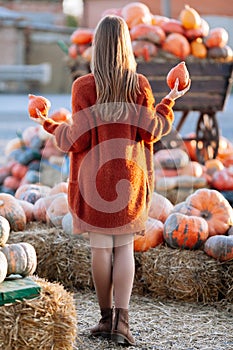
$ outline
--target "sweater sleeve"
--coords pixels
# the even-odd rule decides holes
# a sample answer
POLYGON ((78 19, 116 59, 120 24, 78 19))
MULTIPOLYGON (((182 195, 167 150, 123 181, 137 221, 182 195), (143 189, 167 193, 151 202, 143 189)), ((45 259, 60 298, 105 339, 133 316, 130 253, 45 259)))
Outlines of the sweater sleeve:
POLYGON ((167 98, 163 98, 160 103, 154 105, 155 103, 152 90, 148 80, 144 77, 141 89, 142 89, 142 106, 139 123, 139 134, 142 139, 147 142, 156 142, 161 139, 161 137, 167 134, 171 131, 173 120, 174 122, 174 116, 173 107, 175 103, 173 100, 167 98))

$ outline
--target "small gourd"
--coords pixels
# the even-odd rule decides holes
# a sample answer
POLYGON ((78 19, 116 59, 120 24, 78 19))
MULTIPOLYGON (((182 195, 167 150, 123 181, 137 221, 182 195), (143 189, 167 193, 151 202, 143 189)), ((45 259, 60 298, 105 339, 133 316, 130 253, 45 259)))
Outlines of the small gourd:
POLYGON ((185 29, 194 29, 200 27, 201 23, 201 18, 198 12, 193 8, 188 5, 185 5, 184 9, 182 9, 182 10, 179 17, 182 24, 185 29))

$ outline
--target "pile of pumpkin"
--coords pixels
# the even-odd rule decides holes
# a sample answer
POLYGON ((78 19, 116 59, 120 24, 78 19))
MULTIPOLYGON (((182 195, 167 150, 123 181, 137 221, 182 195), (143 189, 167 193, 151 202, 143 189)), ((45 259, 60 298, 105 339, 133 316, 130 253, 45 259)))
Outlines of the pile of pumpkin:
MULTIPOLYGON (((103 12, 102 17, 109 14, 121 16, 126 22, 130 31, 131 40, 135 57, 143 59, 147 61, 154 57, 161 56, 165 58, 177 58, 184 60, 189 57, 195 57, 199 59, 206 59, 204 58, 217 59, 223 61, 232 61, 233 57, 233 51, 228 44, 229 35, 226 29, 222 27, 217 27, 211 28, 206 20, 199 14, 197 10, 187 5, 181 10, 178 19, 171 18, 151 13, 150 9, 142 2, 132 2, 120 8, 114 8, 108 9, 103 12)), ((71 43, 68 49, 68 55, 71 59, 76 60, 83 58, 89 62, 91 58, 92 50, 91 44, 93 39, 94 29, 84 27, 75 29, 70 38, 71 43)))
POLYGON ((192 132, 191 134, 186 135, 185 139, 179 148, 165 149, 158 150, 154 155, 154 162, 155 180, 154 187, 156 191, 170 199, 173 204, 185 199, 190 193, 199 188, 211 188, 220 191, 233 205, 233 145, 231 141, 220 135, 217 157, 214 159, 207 159, 202 165, 198 162, 196 154, 196 141, 192 132), (192 134, 192 138, 188 139, 192 134))
POLYGON ((0 284, 4 281, 7 276, 14 275, 21 275, 22 277, 26 277, 33 274, 35 272, 37 265, 37 257, 36 252, 34 248, 30 243, 24 242, 17 243, 7 244, 11 229, 9 221, 3 216, 0 216, 0 284))
MULTIPOLYGON (((46 164, 52 167, 57 167, 59 172, 63 165, 65 153, 58 149, 54 137, 45 131, 39 124, 35 126, 30 126, 26 128, 14 138, 7 142, 4 151, 6 162, 0 168, 0 192, 8 193, 14 195, 19 186, 26 184, 32 184, 40 182, 41 170, 42 164, 46 164)), ((70 112, 64 108, 61 108, 53 112, 48 116, 56 121, 65 121, 70 118, 70 112)))

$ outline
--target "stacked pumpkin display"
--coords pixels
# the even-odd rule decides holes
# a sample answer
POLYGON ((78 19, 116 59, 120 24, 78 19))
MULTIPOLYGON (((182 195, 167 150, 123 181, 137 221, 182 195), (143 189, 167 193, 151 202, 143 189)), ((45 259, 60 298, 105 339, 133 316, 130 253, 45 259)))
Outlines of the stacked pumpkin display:
MULTIPOLYGON (((41 180, 41 172, 43 164, 56 168, 56 167, 60 170, 64 163, 64 159, 65 153, 60 150, 56 145, 54 137, 48 133, 39 125, 35 125, 26 128, 14 138, 7 142, 4 152, 8 162, 0 167, 0 191, 14 195, 19 186, 26 184, 38 184, 41 180)), ((61 108, 50 113, 49 117, 58 122, 69 122, 71 112, 64 108, 61 108)), ((29 112, 35 115, 35 105, 40 106, 42 111, 46 99, 46 105, 49 101, 45 97, 41 96, 29 95, 29 112)))
MULTIPOLYGON (((143 2, 132 2, 120 8, 113 8, 105 10, 102 15, 113 14, 123 17, 129 27, 134 53, 137 58, 141 58, 147 61, 158 56, 166 59, 173 58, 177 58, 184 60, 189 57, 194 57, 198 59, 215 59, 223 61, 232 61, 233 57, 233 52, 231 48, 228 44, 229 35, 226 29, 222 27, 211 28, 206 20, 199 14, 197 10, 187 5, 181 11, 178 19, 152 14, 148 7, 143 2)), ((72 34, 70 38, 71 44, 68 49, 68 56, 73 60, 78 60, 83 59, 89 62, 91 58, 91 46, 94 30, 89 28, 78 28, 72 34)))
POLYGON ((172 248, 177 249, 185 249, 190 250, 203 249, 206 254, 220 261, 227 261, 233 259, 233 210, 229 203, 221 193, 213 189, 202 188, 197 190, 187 197, 185 201, 173 206, 171 202, 158 193, 154 192, 150 209, 145 236, 135 235, 135 251, 146 251, 151 248, 155 247, 160 244, 165 243, 172 248))
POLYGON ((10 234, 11 227, 9 221, 4 217, 0 215, 0 283, 4 281, 7 276, 14 275, 20 275, 24 277, 31 275, 35 272, 37 265, 37 259, 36 252, 34 248, 30 243, 24 242, 11 244, 7 244, 8 239, 10 234))

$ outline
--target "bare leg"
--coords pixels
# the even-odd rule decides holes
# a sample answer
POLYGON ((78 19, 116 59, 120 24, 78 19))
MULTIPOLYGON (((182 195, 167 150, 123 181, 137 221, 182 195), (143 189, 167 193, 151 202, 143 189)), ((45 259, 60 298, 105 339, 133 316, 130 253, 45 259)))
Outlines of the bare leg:
POLYGON ((113 237, 94 233, 90 233, 90 238, 92 261, 91 260, 92 271, 92 275, 95 287, 97 298, 101 309, 108 308, 112 308, 113 298, 112 268, 113 237))
POLYGON ((134 253, 133 244, 133 235, 125 235, 121 236, 114 236, 114 250, 113 273, 114 296, 115 302, 115 307, 118 308, 128 309, 133 285, 135 269, 134 253))

